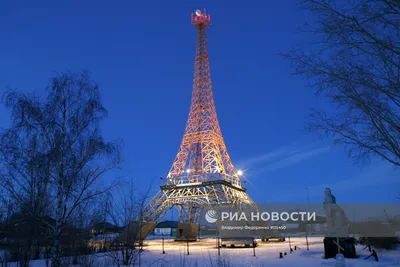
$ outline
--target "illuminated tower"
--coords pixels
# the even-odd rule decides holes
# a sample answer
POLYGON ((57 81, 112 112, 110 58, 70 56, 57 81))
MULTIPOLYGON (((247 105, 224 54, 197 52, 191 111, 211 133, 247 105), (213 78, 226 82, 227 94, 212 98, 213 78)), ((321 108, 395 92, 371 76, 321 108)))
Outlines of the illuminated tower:
POLYGON ((226 180, 237 186, 241 186, 240 180, 232 164, 223 139, 221 130, 219 125, 213 96, 207 45, 206 29, 210 24, 210 16, 197 10, 195 15, 192 14, 192 22, 197 30, 196 53, 195 62, 192 97, 188 120, 186 126, 185 132, 177 155, 168 176, 168 184, 182 184, 203 182, 217 179, 226 180))
POLYGON ((218 121, 213 95, 207 44, 206 30, 210 25, 211 19, 209 14, 197 10, 191 20, 197 31, 196 48, 192 96, 189 114, 183 138, 175 159, 160 191, 148 204, 144 210, 144 220, 148 222, 157 222, 172 206, 177 206, 180 212, 179 221, 187 223, 197 223, 199 212, 204 207, 215 204, 244 204, 253 205, 253 201, 248 196, 240 178, 240 172, 234 168, 227 150, 218 121))

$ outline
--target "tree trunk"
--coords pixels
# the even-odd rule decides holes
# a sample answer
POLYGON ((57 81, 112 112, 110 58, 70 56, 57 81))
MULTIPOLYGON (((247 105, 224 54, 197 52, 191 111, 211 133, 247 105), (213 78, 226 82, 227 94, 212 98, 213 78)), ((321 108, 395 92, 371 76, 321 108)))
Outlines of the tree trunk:
POLYGON ((59 227, 57 227, 58 222, 56 223, 55 234, 54 236, 55 238, 52 251, 52 258, 51 267, 57 267, 61 266, 61 249, 60 232, 59 227))
POLYGON ((54 231, 54 242, 52 252, 52 260, 51 267, 57 267, 61 266, 61 228, 62 224, 63 208, 63 196, 62 191, 63 189, 62 178, 58 177, 57 196, 57 204, 56 217, 56 221, 54 231))

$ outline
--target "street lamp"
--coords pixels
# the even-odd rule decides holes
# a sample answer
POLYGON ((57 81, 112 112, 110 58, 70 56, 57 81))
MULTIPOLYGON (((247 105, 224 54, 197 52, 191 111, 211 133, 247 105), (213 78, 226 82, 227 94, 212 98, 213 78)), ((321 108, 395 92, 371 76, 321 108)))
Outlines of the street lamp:
POLYGON ((165 254, 164 245, 164 237, 162 232, 162 251, 163 249, 162 254, 165 254))

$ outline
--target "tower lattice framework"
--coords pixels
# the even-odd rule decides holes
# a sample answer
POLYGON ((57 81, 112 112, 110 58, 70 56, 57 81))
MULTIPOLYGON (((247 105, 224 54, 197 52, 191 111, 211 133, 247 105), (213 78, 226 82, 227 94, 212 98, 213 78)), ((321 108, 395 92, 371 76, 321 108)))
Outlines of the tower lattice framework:
POLYGON ((199 211, 206 206, 218 204, 240 204, 255 205, 247 194, 239 176, 232 163, 223 138, 216 111, 213 95, 207 44, 206 29, 210 26, 211 18, 206 12, 197 11, 192 16, 192 24, 197 28, 196 49, 192 96, 189 114, 183 138, 176 157, 160 191, 147 205, 144 210, 143 219, 149 222, 156 222, 174 206, 178 206, 180 213, 179 218, 180 222, 194 223, 198 221, 199 211))

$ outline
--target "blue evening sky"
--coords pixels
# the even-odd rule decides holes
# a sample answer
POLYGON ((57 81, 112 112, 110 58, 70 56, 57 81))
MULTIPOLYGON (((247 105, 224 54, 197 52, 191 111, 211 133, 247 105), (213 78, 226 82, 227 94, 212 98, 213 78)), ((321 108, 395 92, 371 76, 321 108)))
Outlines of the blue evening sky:
MULTIPOLYGON (((68 1, 22 1, 4 0, 0 4, 0 91, 8 85, 24 91, 42 94, 49 79, 56 72, 90 70, 94 79, 99 83, 103 101, 109 112, 109 117, 102 125, 105 137, 110 140, 120 138, 124 140, 124 162, 118 174, 133 180, 143 190, 151 186, 151 194, 155 194, 160 184, 160 176, 166 177, 180 144, 189 110, 194 60, 196 30, 190 22, 190 15, 198 8, 206 8, 211 15, 213 25, 207 30, 213 86, 218 116, 229 152, 235 166, 245 170, 249 195, 257 202, 307 202, 305 187, 309 187, 310 202, 322 202, 325 185, 331 187, 339 202, 395 202, 400 180, 391 166, 377 160, 364 167, 353 165, 342 148, 331 148, 330 140, 319 140, 304 130, 305 118, 310 108, 317 106, 329 107, 325 100, 315 98, 312 90, 304 86, 305 82, 298 77, 292 76, 290 66, 277 54, 288 50, 290 46, 307 42, 307 36, 296 33, 297 26, 313 19, 298 8, 298 1, 187 1, 163 1, 159 0, 131 1, 72 0, 68 1)), ((0 126, 7 127, 9 123, 9 113, 0 105, 0 126)), ((110 173, 106 179, 114 179, 110 173)))

